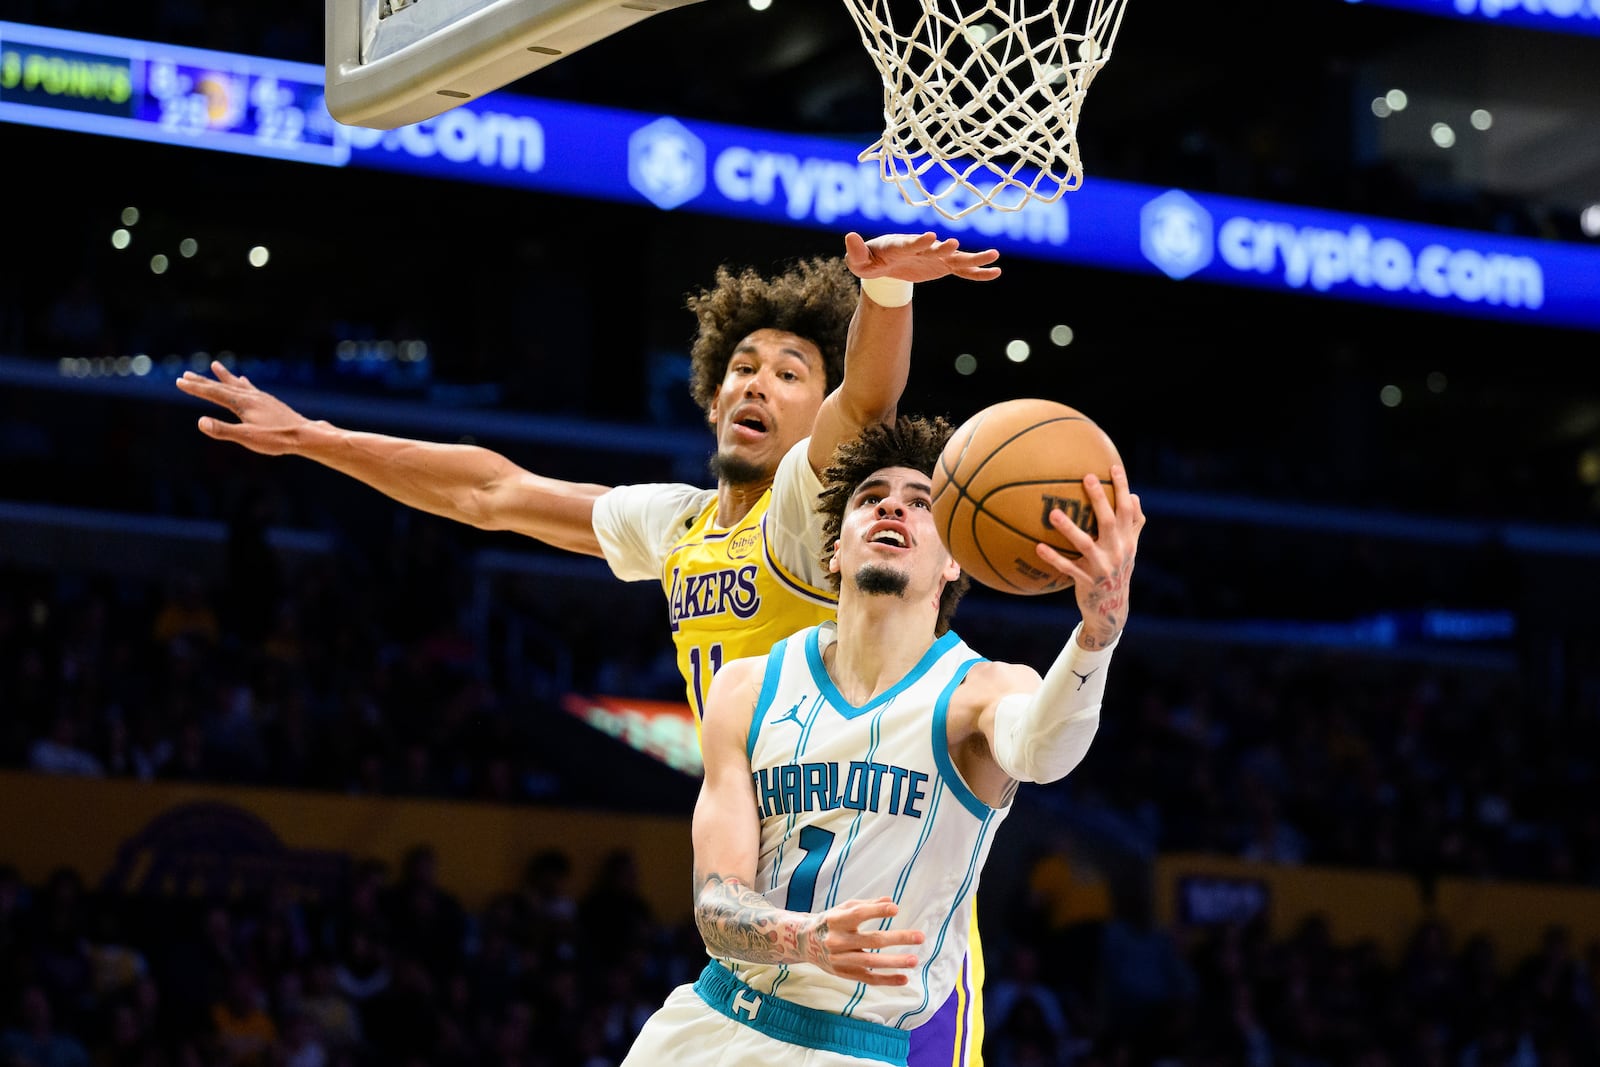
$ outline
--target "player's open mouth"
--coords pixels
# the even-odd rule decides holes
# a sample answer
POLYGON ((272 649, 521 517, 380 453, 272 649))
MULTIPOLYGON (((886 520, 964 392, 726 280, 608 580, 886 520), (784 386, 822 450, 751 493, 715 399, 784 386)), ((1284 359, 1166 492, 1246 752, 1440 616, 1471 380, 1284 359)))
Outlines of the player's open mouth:
POLYGON ((753 404, 745 404, 735 411, 730 425, 740 431, 739 437, 749 439, 764 436, 769 432, 769 424, 758 406, 753 404))
POLYGON ((885 528, 881 529, 869 536, 868 543, 891 546, 897 548, 905 548, 909 545, 905 535, 897 530, 885 528))
POLYGON ((743 419, 730 424, 733 431, 733 441, 739 443, 753 443, 764 440, 768 435, 766 427, 758 420, 743 419))

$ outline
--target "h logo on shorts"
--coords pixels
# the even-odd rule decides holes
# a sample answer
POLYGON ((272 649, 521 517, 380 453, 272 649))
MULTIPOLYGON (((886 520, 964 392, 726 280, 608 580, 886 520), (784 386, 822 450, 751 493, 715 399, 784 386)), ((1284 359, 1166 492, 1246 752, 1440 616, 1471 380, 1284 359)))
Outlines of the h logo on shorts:
POLYGON ((762 1004, 762 999, 758 996, 747 996, 747 990, 740 990, 735 995, 732 1001, 732 1009, 734 1013, 745 1012, 750 1022, 754 1021, 762 1004))

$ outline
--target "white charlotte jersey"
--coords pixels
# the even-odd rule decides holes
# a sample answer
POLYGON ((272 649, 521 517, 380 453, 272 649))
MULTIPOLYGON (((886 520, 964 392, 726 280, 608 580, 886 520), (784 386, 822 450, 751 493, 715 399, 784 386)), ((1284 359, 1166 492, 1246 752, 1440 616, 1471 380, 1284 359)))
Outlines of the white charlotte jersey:
POLYGON ((860 708, 847 703, 823 667, 822 649, 836 637, 835 624, 828 622, 799 631, 772 647, 747 743, 761 825, 761 847, 755 887, 777 908, 818 912, 850 899, 894 898, 900 914, 867 929, 896 927, 923 930, 927 940, 915 949, 921 961, 905 987, 869 986, 828 974, 813 965, 756 965, 723 958, 722 962, 751 987, 803 1005, 908 1030, 924 1023, 954 990, 968 946, 973 895, 995 831, 1007 812, 982 803, 961 779, 949 755, 945 718, 952 693, 979 656, 952 631, 937 640, 916 666, 891 689, 860 708))

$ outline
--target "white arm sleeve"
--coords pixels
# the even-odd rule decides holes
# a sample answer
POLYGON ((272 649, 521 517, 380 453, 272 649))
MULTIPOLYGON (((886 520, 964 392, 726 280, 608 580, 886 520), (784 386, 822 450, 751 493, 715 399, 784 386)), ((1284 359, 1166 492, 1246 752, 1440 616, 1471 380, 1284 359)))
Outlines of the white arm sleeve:
POLYGON ((1001 769, 1018 781, 1044 783, 1064 778, 1083 759, 1097 730, 1110 659, 1120 637, 1106 648, 1090 652, 1081 648, 1077 640, 1081 621, 1034 693, 1009 693, 997 703, 994 721, 994 756, 1001 769))
POLYGON ((716 490, 674 483, 616 486, 597 498, 593 510, 592 525, 606 560, 616 577, 624 581, 661 580, 664 558, 716 494, 716 490))

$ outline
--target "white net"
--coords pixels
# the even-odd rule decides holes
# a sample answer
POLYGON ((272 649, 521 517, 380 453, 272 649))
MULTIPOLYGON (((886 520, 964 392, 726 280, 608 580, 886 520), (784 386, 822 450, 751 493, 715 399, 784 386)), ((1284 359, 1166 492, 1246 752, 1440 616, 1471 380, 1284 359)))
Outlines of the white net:
POLYGON ((900 29, 891 15, 891 0, 845 0, 880 73, 884 90, 884 134, 858 158, 878 161, 882 180, 896 184, 909 204, 931 207, 952 220, 985 206, 1007 211, 1019 209, 1032 200, 1053 201, 1082 182, 1076 138, 1080 110, 1092 78, 1109 60, 1127 0, 903 0, 900 29))

